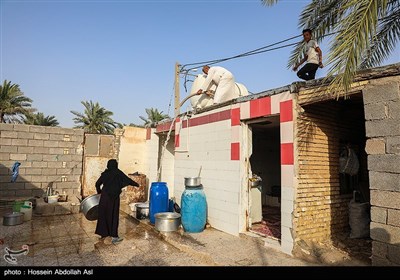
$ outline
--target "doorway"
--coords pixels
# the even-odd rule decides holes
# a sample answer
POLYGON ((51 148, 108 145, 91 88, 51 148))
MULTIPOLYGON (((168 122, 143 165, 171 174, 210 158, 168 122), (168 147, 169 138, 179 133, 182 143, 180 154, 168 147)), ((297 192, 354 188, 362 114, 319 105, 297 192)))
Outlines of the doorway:
POLYGON ((275 116, 266 117, 255 120, 248 124, 251 136, 248 141, 251 143, 250 155, 249 160, 250 164, 249 177, 249 230, 265 237, 269 237, 280 240, 281 236, 281 172, 280 149, 280 124, 279 115, 275 116))

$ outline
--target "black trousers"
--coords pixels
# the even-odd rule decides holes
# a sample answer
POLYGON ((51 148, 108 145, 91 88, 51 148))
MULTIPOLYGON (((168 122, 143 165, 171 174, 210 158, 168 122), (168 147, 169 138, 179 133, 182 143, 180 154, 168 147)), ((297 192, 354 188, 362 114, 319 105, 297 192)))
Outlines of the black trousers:
POLYGON ((297 76, 302 79, 305 80, 311 80, 315 78, 315 75, 317 70, 319 66, 318 64, 308 63, 307 63, 297 72, 297 76))

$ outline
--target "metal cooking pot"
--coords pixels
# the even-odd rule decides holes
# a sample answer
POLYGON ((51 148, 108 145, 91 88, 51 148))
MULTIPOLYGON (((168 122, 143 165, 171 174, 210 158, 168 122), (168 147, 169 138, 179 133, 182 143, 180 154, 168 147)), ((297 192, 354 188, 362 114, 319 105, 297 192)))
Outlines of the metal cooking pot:
POLYGON ((186 187, 196 187, 201 185, 201 177, 185 177, 184 179, 184 183, 186 187))
POLYGON ((181 223, 181 215, 177 213, 169 212, 163 212, 159 213, 155 213, 155 229, 162 232, 169 232, 178 230, 179 227, 181 223))
POLYGON ((18 225, 23 223, 24 221, 24 215, 26 214, 19 212, 15 212, 11 213, 8 213, 4 215, 3 216, 3 225, 8 226, 18 225))
POLYGON ((95 194, 87 197, 83 200, 81 202, 80 207, 80 211, 85 215, 86 219, 90 221, 97 220, 98 218, 98 206, 100 199, 101 194, 95 194))
POLYGON ((136 204, 136 218, 141 220, 142 219, 150 218, 149 217, 149 203, 138 203, 140 204, 136 204))

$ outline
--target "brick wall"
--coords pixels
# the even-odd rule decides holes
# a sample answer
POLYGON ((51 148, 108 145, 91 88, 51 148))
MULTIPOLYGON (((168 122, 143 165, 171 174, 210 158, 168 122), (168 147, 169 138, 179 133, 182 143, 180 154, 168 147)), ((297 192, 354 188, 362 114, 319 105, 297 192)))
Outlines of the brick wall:
POLYGON ((376 82, 372 87, 363 91, 365 107, 366 131, 367 140, 366 151, 368 155, 368 164, 370 180, 371 210, 371 214, 370 235, 373 240, 372 245, 372 264, 380 266, 383 265, 400 265, 400 88, 400 78, 391 78, 376 82))
MULTIPOLYGON (((356 112, 356 108, 362 109, 362 103, 351 108, 349 104, 342 104, 338 101, 323 102, 298 108, 299 113, 296 125, 297 175, 297 187, 294 214, 294 220, 296 236, 302 239, 316 241, 328 239, 337 233, 349 231, 348 216, 348 204, 352 194, 340 194, 339 167, 340 141, 346 140, 363 147, 363 133, 364 122, 362 112, 356 112)), ((364 162, 360 165, 365 166, 365 158, 364 162)))
POLYGON ((80 195, 81 184, 80 179, 82 174, 83 134, 83 130, 52 127, 37 126, 18 124, 8 124, 0 123, 0 197, 30 197, 42 195, 49 183, 53 183, 53 188, 60 193, 66 192, 70 196, 80 195), (16 161, 21 163, 19 170, 19 176, 16 182, 11 183, 11 168, 16 161))

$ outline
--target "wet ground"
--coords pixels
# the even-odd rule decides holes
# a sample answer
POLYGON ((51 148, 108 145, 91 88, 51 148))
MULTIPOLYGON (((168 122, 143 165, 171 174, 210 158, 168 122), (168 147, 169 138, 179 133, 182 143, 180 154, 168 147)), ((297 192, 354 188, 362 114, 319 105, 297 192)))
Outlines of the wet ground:
POLYGON ((206 265, 206 263, 192 257, 188 254, 179 250, 158 237, 156 232, 148 229, 144 226, 125 214, 121 213, 120 217, 119 234, 125 239, 116 245, 112 244, 110 238, 101 241, 94 233, 96 221, 87 221, 82 214, 63 215, 42 217, 34 216, 32 220, 16 226, 0 226, 0 237, 4 243, 0 245, 1 251, 0 266, 123 266, 187 266, 206 265), (24 245, 28 245, 29 250, 27 254, 14 255, 16 264, 8 263, 3 256, 6 248, 16 251, 21 250, 24 245))
MULTIPOLYGON (((100 266, 122 266, 126 267, 137 266, 300 266, 318 266, 322 265, 337 266, 364 266, 370 264, 350 258, 345 254, 331 247, 319 252, 321 256, 319 260, 295 257, 287 255, 267 245, 264 238, 243 234, 238 237, 210 228, 205 229, 202 233, 186 233, 181 228, 178 232, 160 233, 146 220, 137 220, 127 205, 121 205, 119 235, 125 239, 116 245, 112 244, 110 237, 102 240, 95 234, 96 221, 88 221, 82 213, 66 215, 46 216, 33 216, 31 221, 27 221, 20 225, 8 226, 0 225, 0 266, 10 267, 15 266, 83 266, 87 267, 100 266), (20 254, 14 255, 15 263, 10 262, 10 258, 6 257, 8 250, 17 251, 22 250, 20 254), (23 251, 26 245, 29 250, 23 251)), ((0 214, 11 211, 9 209, 0 209, 0 214)))

